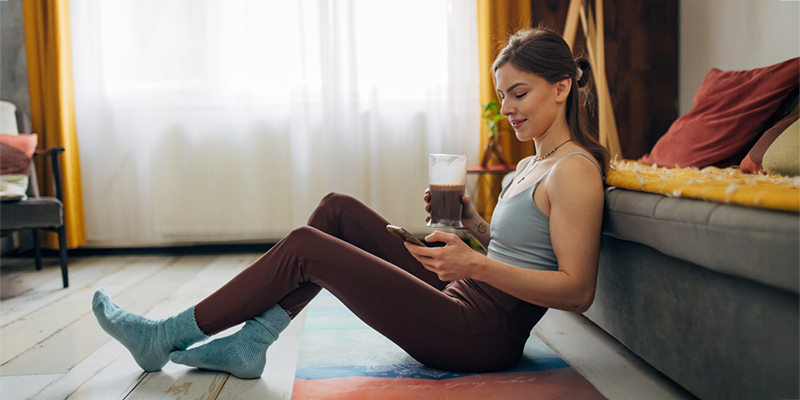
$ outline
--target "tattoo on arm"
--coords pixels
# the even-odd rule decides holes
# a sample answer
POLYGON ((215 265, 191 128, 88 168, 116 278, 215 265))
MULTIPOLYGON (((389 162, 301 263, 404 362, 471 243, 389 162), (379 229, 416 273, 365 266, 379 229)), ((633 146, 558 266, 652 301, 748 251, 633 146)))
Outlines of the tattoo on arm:
POLYGON ((484 223, 480 223, 477 229, 479 233, 483 234, 487 232, 488 226, 484 223))

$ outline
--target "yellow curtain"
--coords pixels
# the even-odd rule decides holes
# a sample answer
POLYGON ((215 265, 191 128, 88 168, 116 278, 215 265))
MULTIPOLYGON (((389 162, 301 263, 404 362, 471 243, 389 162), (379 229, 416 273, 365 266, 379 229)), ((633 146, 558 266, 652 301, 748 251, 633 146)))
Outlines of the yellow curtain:
MULTIPOLYGON (((39 134, 40 147, 63 147, 66 151, 60 156, 61 174, 68 248, 76 248, 86 243, 82 195, 81 175, 79 157, 74 106, 68 0, 37 0, 23 2, 23 12, 27 59, 32 127, 34 132, 39 134)), ((52 176, 46 176, 45 168, 39 168, 40 174, 45 175, 41 182, 52 182, 52 176)), ((50 184, 44 184, 44 192, 49 195, 53 195, 50 184)), ((54 237, 48 236, 45 243, 50 246, 57 242, 54 237)))
MULTIPOLYGON (((480 76, 480 99, 483 106, 493 100, 497 100, 492 74, 490 69, 493 62, 511 34, 518 30, 531 27, 531 15, 530 0, 478 0, 478 25, 480 76)), ((499 141, 505 160, 515 165, 520 159, 533 154, 535 150, 532 142, 520 143, 516 138, 507 121, 503 120, 500 127, 501 134, 499 141)), ((486 174, 479 177, 476 210, 489 222, 497 200, 489 189, 500 184, 501 176, 486 174)), ((489 131, 485 121, 481 127, 481 160, 489 139, 489 131)))

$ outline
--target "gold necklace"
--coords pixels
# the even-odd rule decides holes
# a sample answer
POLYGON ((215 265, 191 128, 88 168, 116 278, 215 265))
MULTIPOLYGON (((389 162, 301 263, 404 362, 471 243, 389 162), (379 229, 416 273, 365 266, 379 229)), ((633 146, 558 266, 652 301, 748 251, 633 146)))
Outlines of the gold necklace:
POLYGON ((569 139, 555 147, 555 148, 544 156, 536 157, 529 163, 524 174, 516 183, 520 184, 534 168, 529 168, 534 164, 547 158, 554 154, 558 149, 568 142, 572 141, 572 139, 569 139))

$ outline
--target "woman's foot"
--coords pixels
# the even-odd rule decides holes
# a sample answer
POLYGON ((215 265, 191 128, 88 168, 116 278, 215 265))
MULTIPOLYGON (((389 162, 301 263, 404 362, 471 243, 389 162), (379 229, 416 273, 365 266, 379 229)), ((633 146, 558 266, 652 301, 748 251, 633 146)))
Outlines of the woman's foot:
POLYGON ((92 309, 100 325, 107 333, 126 347, 143 370, 151 372, 160 370, 168 361, 170 352, 177 350, 182 350, 197 342, 209 338, 197 326, 194 315, 194 306, 175 316, 159 321, 155 321, 125 310, 114 303, 103 288, 94 293, 92 309))
POLYGON ((218 339, 192 349, 181 351, 176 351, 170 354, 169 359, 176 363, 204 369, 227 372, 241 379, 252 379, 259 378, 263 372, 266 362, 266 352, 268 348, 291 321, 287 313, 277 305, 262 314, 246 322, 242 329, 232 335, 218 339))

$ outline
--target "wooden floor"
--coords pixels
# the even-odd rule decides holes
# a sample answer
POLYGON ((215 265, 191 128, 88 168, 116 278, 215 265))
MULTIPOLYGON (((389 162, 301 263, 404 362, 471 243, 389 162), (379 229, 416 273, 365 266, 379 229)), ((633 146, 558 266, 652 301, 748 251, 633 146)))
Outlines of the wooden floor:
MULTIPOLYGON (((268 351, 266 371, 259 380, 239 380, 226 374, 198 370, 170 363, 159 373, 143 373, 124 348, 102 331, 91 312, 92 294, 98 288, 105 288, 118 304, 129 310, 157 319, 173 315, 196 303, 222 285, 257 258, 260 254, 227 255, 75 257, 70 260, 70 288, 62 289, 59 269, 56 260, 46 260, 44 270, 34 271, 32 259, 0 258, 0 400, 30 399, 290 399, 305 315, 301 313, 268 351)), ((690 397, 672 382, 665 379, 579 315, 551 311, 534 330, 609 399, 682 399, 690 397)), ((235 327, 222 335, 236 331, 235 327)))

